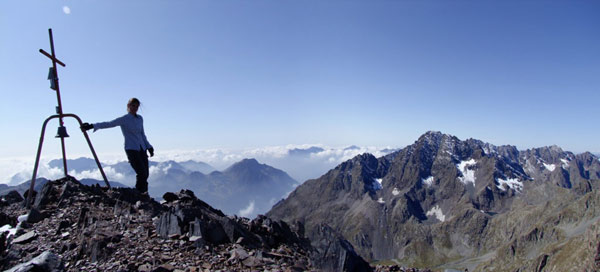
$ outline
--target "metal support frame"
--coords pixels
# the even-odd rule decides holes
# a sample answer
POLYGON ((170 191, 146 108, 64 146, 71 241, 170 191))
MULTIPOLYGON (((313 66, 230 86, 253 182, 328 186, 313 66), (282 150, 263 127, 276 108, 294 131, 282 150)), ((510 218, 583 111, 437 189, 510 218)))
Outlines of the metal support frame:
MULTIPOLYGON (((83 124, 82 120, 78 116, 74 114, 67 113, 60 115, 53 115, 49 117, 44 121, 41 132, 35 163, 30 186, 27 203, 28 208, 32 203, 32 193, 34 189, 37 172, 45 134, 46 127, 48 122, 53 119, 57 118, 66 117, 71 117, 76 119, 79 122, 80 128, 83 124)), ((88 135, 86 131, 82 128, 81 130, 86 140, 98 167, 107 187, 110 188, 110 185, 103 169, 95 151, 88 135)))
POLYGON ((49 35, 51 51, 51 55, 42 49, 38 51, 47 57, 52 61, 51 73, 48 78, 52 81, 51 88, 56 91, 58 105, 56 108, 57 115, 52 115, 45 120, 43 124, 33 172, 29 192, 27 199, 26 206, 30 207, 32 203, 33 199, 32 195, 34 190, 36 177, 47 123, 51 120, 57 118, 59 119, 59 133, 57 136, 61 141, 62 157, 65 177, 68 176, 67 162, 64 137, 69 137, 64 126, 63 117, 70 117, 75 118, 79 122, 82 133, 83 133, 93 155, 97 165, 108 188, 110 188, 110 185, 105 174, 94 149, 87 133, 85 129, 81 128, 83 123, 77 115, 68 113, 63 113, 60 92, 57 67, 57 63, 63 67, 67 66, 62 62, 56 58, 53 40, 52 29, 48 29, 49 35))

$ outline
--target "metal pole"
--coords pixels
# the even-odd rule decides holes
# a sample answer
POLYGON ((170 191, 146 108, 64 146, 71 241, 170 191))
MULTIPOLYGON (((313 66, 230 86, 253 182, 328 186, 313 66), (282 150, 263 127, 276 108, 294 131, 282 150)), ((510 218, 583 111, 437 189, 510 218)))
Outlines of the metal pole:
POLYGON ((41 153, 42 149, 45 132, 46 126, 48 122, 52 119, 59 117, 60 116, 55 115, 48 117, 44 122, 42 128, 38 147, 35 164, 34 163, 34 168, 29 190, 27 198, 26 206, 27 208, 31 207, 32 201, 32 197, 34 189, 37 172, 41 153))
MULTIPOLYGON (((110 188, 111 187, 104 172, 100 162, 95 151, 87 133, 84 129, 81 129, 82 132, 94 157, 95 160, 101 174, 108 188, 110 188)), ((76 118, 80 125, 80 128, 83 124, 82 120, 76 115, 74 114, 64 114, 65 117, 71 117, 76 118)))
MULTIPOLYGON (((58 75, 57 71, 56 58, 53 41, 52 29, 48 29, 49 33, 51 52, 53 66, 54 78, 56 88, 57 100, 58 102, 57 113, 59 116, 59 121, 60 127, 64 127, 63 117, 62 104, 61 102, 60 91, 58 75)), ((63 164, 65 176, 68 176, 67 161, 65 147, 64 137, 60 137, 61 139, 61 145, 63 160, 63 164)))

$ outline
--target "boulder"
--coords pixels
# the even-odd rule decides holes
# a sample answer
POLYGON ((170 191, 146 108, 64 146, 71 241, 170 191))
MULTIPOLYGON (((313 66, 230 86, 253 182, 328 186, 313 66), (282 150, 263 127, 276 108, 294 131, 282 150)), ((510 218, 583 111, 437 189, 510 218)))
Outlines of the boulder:
POLYGON ((178 200, 179 200, 179 198, 176 194, 171 192, 168 192, 163 195, 163 199, 167 202, 172 202, 178 200))
POLYGON ((0 212, 0 226, 9 225, 14 226, 12 227, 16 226, 17 222, 17 218, 9 216, 3 212, 0 212))
POLYGON ((346 272, 357 271, 372 271, 372 269, 368 263, 357 254, 351 244, 326 224, 321 224, 316 228, 315 238, 311 243, 315 250, 311 255, 311 260, 317 269, 325 271, 342 271, 346 272))
POLYGON ((157 230, 158 235, 165 238, 175 234, 189 237, 196 236, 196 246, 200 247, 206 242, 217 244, 231 243, 237 241, 238 238, 245 237, 244 241, 257 243, 258 239, 237 222, 227 217, 219 210, 214 209, 204 202, 196 198, 193 192, 187 190, 183 190, 176 194, 165 194, 167 199, 177 199, 177 202, 167 202, 166 204, 169 208, 161 213, 155 225, 157 230))
POLYGON ((2 197, 3 202, 4 202, 9 205, 11 204, 20 202, 24 200, 24 198, 15 190, 10 191, 10 192, 3 196, 2 197))
POLYGON ((5 272, 53 272, 64 271, 64 267, 60 258, 58 255, 50 251, 45 251, 39 255, 31 260, 27 262, 17 265, 10 269, 5 272))
POLYGON ((182 235, 182 228, 181 223, 182 223, 180 219, 174 212, 169 210, 161 214, 159 218, 158 222, 156 226, 157 232, 161 237, 167 237, 173 234, 177 234, 182 235))
POLYGON ((29 223, 33 224, 37 223, 41 221, 46 217, 35 208, 31 208, 28 214, 26 222, 29 223))
MULTIPOLYGON (((63 199, 67 199, 75 192, 82 190, 82 184, 74 178, 69 176, 62 179, 57 180, 48 182, 43 186, 40 192, 36 195, 34 200, 33 207, 41 210, 47 205, 52 204, 57 206, 61 204, 63 199)), ((92 188, 91 186, 86 188, 92 188)))

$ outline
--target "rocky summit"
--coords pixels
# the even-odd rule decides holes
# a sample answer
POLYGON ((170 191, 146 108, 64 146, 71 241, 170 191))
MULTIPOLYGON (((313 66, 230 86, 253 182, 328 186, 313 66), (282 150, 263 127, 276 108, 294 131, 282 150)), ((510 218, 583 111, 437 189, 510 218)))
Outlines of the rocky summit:
POLYGON ((317 179, 309 180, 295 189, 286 199, 276 204, 267 216, 287 222, 300 222, 304 224, 309 240, 321 225, 326 224, 350 243, 359 255, 373 263, 396 263, 402 265, 456 271, 592 271, 600 269, 600 191, 600 160, 590 153, 574 154, 553 146, 520 151, 514 146, 497 146, 474 139, 461 140, 456 137, 438 132, 428 132, 420 137, 415 143, 386 156, 377 158, 369 154, 362 154, 344 162, 317 179))
POLYGON ((11 271, 229 271, 369 271, 400 271, 399 266, 381 267, 372 267, 357 254, 350 243, 328 226, 319 226, 313 236, 318 237, 318 241, 310 241, 305 235, 304 226, 298 222, 290 224, 263 216, 259 216, 252 220, 234 216, 227 216, 196 197, 193 192, 185 190, 175 193, 165 193, 163 202, 159 203, 133 189, 125 188, 107 188, 83 185, 73 178, 68 177, 59 180, 47 182, 37 194, 31 208, 25 208, 23 199, 19 194, 12 193, 1 200, 0 220, 3 225, 0 237, 0 269, 11 271))

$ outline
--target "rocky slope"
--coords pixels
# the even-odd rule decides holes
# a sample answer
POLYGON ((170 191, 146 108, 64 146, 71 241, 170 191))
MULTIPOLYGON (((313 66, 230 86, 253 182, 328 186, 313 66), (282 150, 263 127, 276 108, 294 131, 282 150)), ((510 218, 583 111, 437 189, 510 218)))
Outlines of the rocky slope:
MULTIPOLYGON (((238 217, 229 217, 200 200, 189 190, 164 195, 165 201, 161 204, 131 188, 105 188, 84 185, 69 177, 60 180, 47 182, 37 195, 31 209, 25 209, 19 193, 13 192, 1 200, 0 224, 5 225, 0 232, 0 269, 12 271, 257 271, 312 271, 316 270, 339 271, 368 271, 374 269, 356 254, 351 245, 332 229, 324 225, 317 226, 312 236, 318 239, 312 242, 305 237, 303 224, 289 224, 262 216, 252 220, 238 217)), ((383 272, 390 268, 379 267, 383 272)))
MULTIPOLYGON (((307 181, 274 207, 267 216, 289 222, 303 222, 309 236, 316 225, 327 224, 337 231, 351 243, 360 255, 370 261, 392 261, 407 265, 444 268, 497 271, 530 271, 541 267, 547 270, 568 271, 572 265, 567 258, 580 251, 587 251, 582 267, 593 267, 595 254, 582 247, 579 242, 596 235, 594 231, 600 212, 592 205, 598 197, 598 181, 600 177, 600 163, 594 155, 586 153, 576 155, 554 146, 522 151, 513 146, 496 146, 473 139, 462 141, 455 137, 437 132, 427 132, 412 145, 384 157, 376 158, 369 154, 363 154, 341 164, 318 179, 307 181)), ((593 247, 599 243, 596 237, 589 246, 593 247)))

